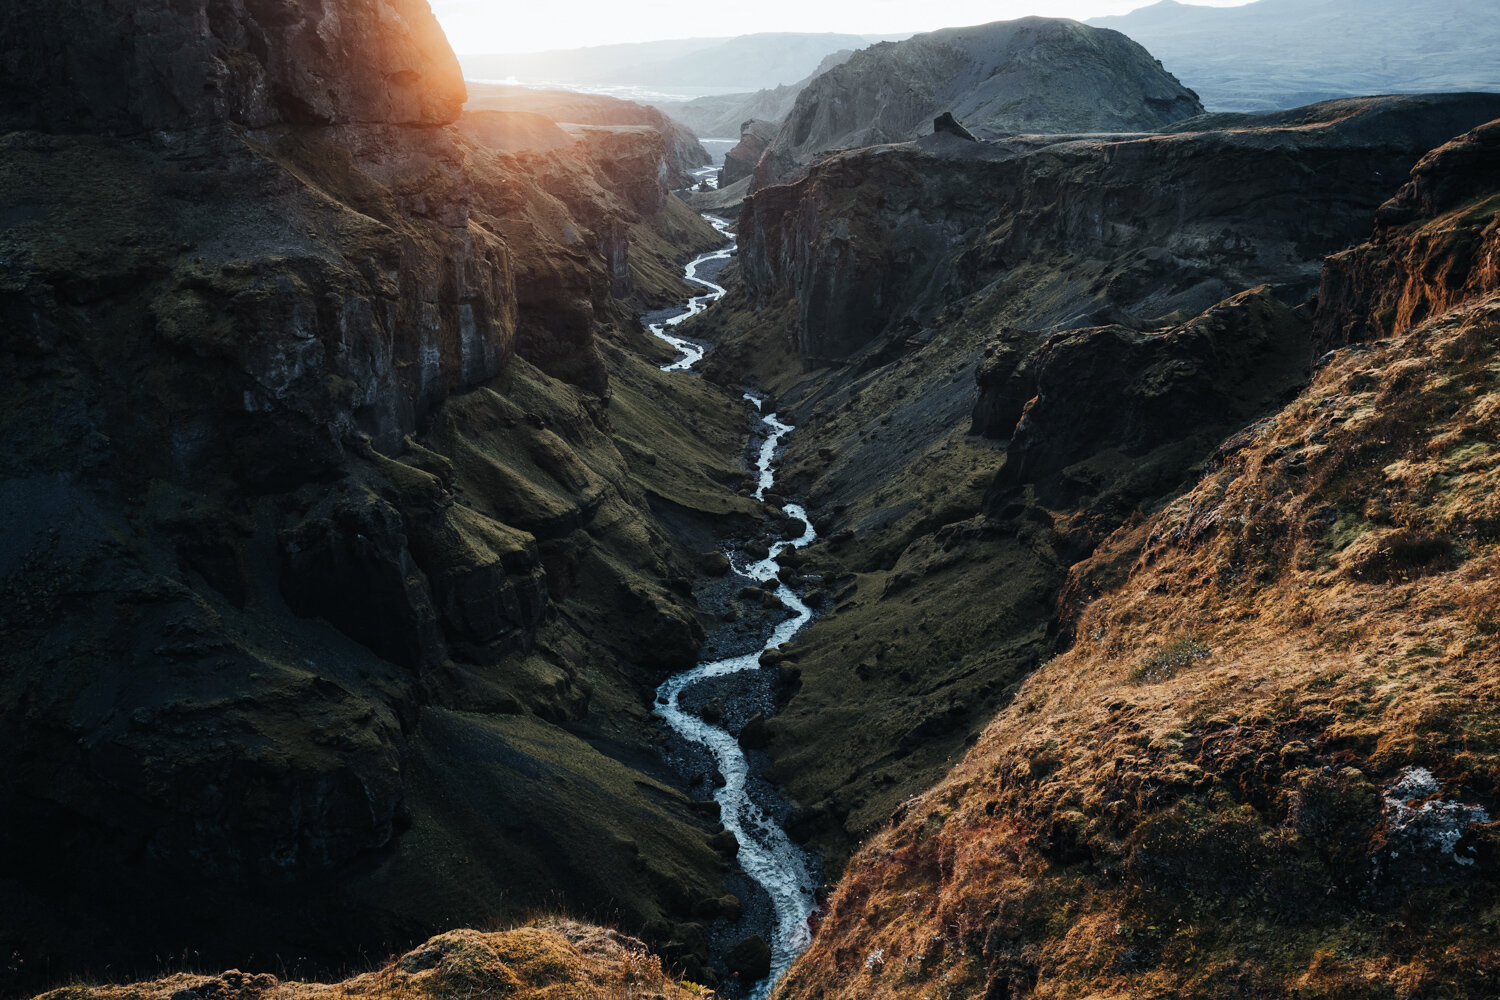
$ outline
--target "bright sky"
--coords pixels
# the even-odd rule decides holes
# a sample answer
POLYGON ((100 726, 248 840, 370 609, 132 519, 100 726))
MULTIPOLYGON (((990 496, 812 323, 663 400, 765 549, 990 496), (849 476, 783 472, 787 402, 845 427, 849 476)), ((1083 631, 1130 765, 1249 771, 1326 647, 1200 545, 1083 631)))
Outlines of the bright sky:
MULTIPOLYGON (((1036 15, 1081 19, 1128 12, 1155 0, 933 0, 924 4, 905 0, 758 0, 749 4, 712 0, 490 0, 429 0, 454 49, 460 53, 524 52, 676 38, 732 36, 765 31, 840 32, 859 34, 889 34, 924 31, 1036 15)), ((1238 6, 1250 0, 1193 0, 1200 6, 1238 6)))

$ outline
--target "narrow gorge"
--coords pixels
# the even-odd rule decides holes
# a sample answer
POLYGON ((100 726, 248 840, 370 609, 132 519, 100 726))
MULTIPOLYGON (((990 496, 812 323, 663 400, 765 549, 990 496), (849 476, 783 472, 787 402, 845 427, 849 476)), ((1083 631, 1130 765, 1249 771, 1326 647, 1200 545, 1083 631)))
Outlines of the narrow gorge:
MULTIPOLYGON (((0 16, 0 839, 0 1000, 467 1000, 1019 998, 1488 998, 1500 973, 1500 658, 1500 450, 1500 94, 1456 92, 1349 97, 1253 114, 1210 110, 1173 70, 1120 32, 1043 16, 928 32, 832 55, 795 88, 764 92, 719 175, 687 128, 637 101, 506 84, 468 82, 427 0, 104 0, 82 7, 13 0, 0 16)), ((716 127, 741 99, 697 107, 716 127)))

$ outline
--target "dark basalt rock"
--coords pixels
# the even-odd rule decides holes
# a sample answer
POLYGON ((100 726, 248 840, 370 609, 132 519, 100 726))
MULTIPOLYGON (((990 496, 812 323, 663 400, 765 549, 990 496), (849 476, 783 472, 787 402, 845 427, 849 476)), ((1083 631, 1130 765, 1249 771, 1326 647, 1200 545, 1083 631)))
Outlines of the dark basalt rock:
MULTIPOLYGON (((708 228, 667 195, 664 139, 651 128, 592 128, 554 149, 520 154, 485 144, 494 129, 453 127, 464 92, 456 61, 421 0, 213 0, 135 5, 108 0, 87 6, 13 2, 0 11, 0 327, 0 380, 8 389, 0 430, 0 802, 0 949, 51 975, 191 946, 226 964, 280 951, 338 964, 362 944, 414 934, 488 899, 555 898, 582 856, 602 842, 639 843, 641 859, 617 849, 585 866, 636 926, 688 897, 722 894, 719 863, 686 803, 664 786, 642 794, 644 775, 547 721, 589 724, 593 689, 650 691, 658 669, 692 662, 703 633, 679 589, 692 563, 663 533, 607 429, 601 332, 627 340, 643 283, 676 292, 666 232, 701 242, 708 228), (468 869, 445 874, 422 844, 480 844, 468 869), (602 509, 611 530, 588 534, 602 509), (564 601, 577 618, 548 615, 564 601)), ((610 724, 644 745, 645 710, 625 698, 610 724)), ((556 145, 560 134, 531 125, 526 135, 556 145)))
POLYGON ((742 981, 749 983, 762 979, 770 973, 771 950, 764 938, 759 935, 752 935, 735 946, 725 957, 725 965, 729 972, 740 977, 742 981))
POLYGON ((725 156, 724 164, 719 173, 718 186, 722 189, 752 174, 757 163, 776 133, 777 123, 752 118, 741 125, 740 140, 725 156))
POLYGON ((951 111, 945 111, 934 120, 933 125, 934 134, 940 132, 950 134, 969 141, 978 141, 976 137, 957 120, 951 111))
POLYGON ((1116 322, 1134 326, 1162 317, 1195 315, 1234 292, 1266 281, 1285 287, 1290 298, 1315 289, 1324 258, 1367 232, 1369 214, 1389 195, 1390 181, 1434 145, 1500 112, 1500 99, 1492 95, 1430 95, 1338 101, 1268 116, 1205 120, 1203 132, 1185 123, 1171 136, 1021 138, 970 145, 941 134, 898 146, 844 152, 821 161, 793 182, 761 190, 746 202, 740 218, 740 264, 751 299, 761 306, 783 295, 797 303, 796 349, 807 360, 846 359, 905 320, 923 326, 940 308, 1021 267, 1045 268, 1055 286, 1035 309, 1037 327, 1057 329, 1116 322), (1246 214, 1246 197, 1275 208, 1246 214), (1048 263, 1066 255, 1067 268, 1048 263))
POLYGON ((1071 331, 1050 338, 1003 382, 982 387, 979 408, 997 414, 1026 399, 1010 438, 1007 460, 995 477, 986 502, 990 513, 998 513, 1023 485, 1030 485, 1038 502, 1053 508, 1074 506, 1086 497, 1122 490, 1118 505, 1169 492, 1212 443, 1285 398, 1306 379, 1309 315, 1288 309, 1264 285, 1227 300, 1193 320, 1166 331, 1145 333, 1116 325, 1071 331))

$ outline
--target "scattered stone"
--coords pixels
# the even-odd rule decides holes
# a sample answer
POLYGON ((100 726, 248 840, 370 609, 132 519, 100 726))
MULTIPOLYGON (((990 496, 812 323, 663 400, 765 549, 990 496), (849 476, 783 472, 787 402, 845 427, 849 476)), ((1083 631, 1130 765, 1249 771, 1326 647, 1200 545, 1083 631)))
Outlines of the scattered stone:
POLYGON ((765 559, 769 556, 770 552, 769 544, 763 539, 754 539, 745 543, 743 547, 745 552, 753 558, 759 560, 765 559))
POLYGON ((738 595, 741 600, 752 601, 762 601, 766 592, 760 588, 752 585, 748 585, 741 589, 738 595))
POLYGON ((814 588, 806 592, 802 598, 803 602, 810 608, 820 608, 825 602, 825 595, 822 590, 814 588))
POLYGON ((761 603, 763 608, 770 610, 779 610, 785 607, 783 600, 777 593, 768 590, 763 592, 761 603))
POLYGON ((770 733, 763 713, 756 713, 744 724, 738 737, 738 741, 742 747, 748 750, 764 750, 770 741, 770 733))
POLYGON ((701 571, 707 576, 721 577, 729 573, 731 566, 731 561, 725 553, 718 551, 704 552, 700 557, 699 564, 701 571))
POLYGON ((799 806, 792 810, 783 825, 785 831, 796 843, 807 843, 827 818, 826 810, 819 806, 799 806))
POLYGON ((726 969, 746 982, 758 981, 769 974, 771 959, 771 950, 764 938, 759 935, 752 935, 742 941, 729 951, 725 957, 726 969))
POLYGON ((723 699, 715 698, 708 701, 701 706, 699 714, 704 721, 715 725, 723 718, 723 699))

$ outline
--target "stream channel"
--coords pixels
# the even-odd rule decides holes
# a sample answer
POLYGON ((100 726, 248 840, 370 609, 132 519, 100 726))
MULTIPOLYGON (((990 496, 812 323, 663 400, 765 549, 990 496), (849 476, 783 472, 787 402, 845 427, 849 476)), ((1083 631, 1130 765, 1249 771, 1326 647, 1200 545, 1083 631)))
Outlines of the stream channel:
MULTIPOLYGON (((809 856, 790 839, 772 814, 778 805, 768 797, 769 786, 755 772, 735 736, 683 705, 684 696, 692 697, 694 688, 721 677, 774 670, 760 667, 760 654, 785 644, 812 620, 813 613, 796 592, 778 580, 777 555, 789 547, 800 548, 814 541, 815 532, 804 508, 794 503, 783 503, 782 512, 806 525, 800 537, 774 542, 767 558, 757 560, 735 549, 725 549, 735 573, 754 586, 773 590, 792 616, 778 623, 759 647, 743 654, 704 662, 665 681, 657 691, 656 711, 678 736, 705 749, 724 784, 712 793, 721 810, 721 822, 738 839, 738 861, 745 874, 768 893, 771 905, 771 972, 748 992, 753 1000, 763 999, 810 940, 809 920, 814 911, 817 882, 809 856)), ((706 347, 667 331, 724 296, 725 289, 697 273, 706 265, 727 260, 737 247, 725 221, 706 214, 705 218, 730 241, 724 248, 699 256, 685 267, 685 279, 706 289, 705 293, 691 298, 682 311, 647 325, 651 332, 677 349, 683 356, 661 368, 665 371, 689 371, 704 355, 706 347)), ((781 441, 794 427, 763 411, 762 400, 746 392, 745 397, 758 413, 764 435, 756 460, 758 478, 755 499, 764 499, 774 484, 773 461, 781 441)))

